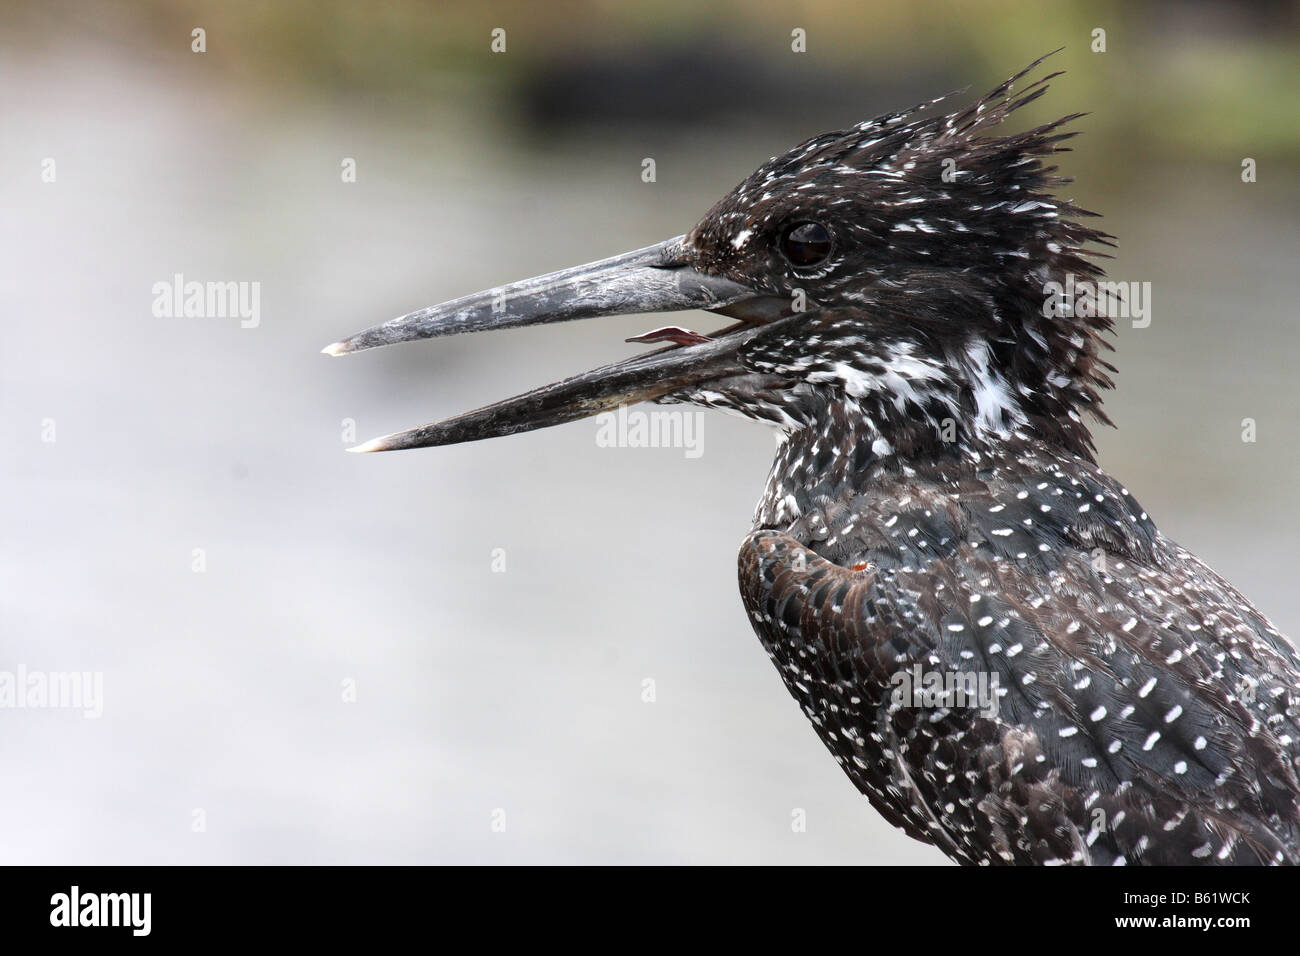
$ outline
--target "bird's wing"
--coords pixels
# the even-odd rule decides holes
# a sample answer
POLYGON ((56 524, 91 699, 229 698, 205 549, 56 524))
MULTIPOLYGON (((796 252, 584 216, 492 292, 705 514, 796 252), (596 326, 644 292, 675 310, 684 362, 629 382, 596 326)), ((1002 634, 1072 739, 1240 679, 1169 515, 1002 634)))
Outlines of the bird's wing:
POLYGON ((1075 514, 1049 535, 1045 516, 1034 536, 1022 535, 1017 507, 1029 514, 1043 495, 975 494, 949 508, 863 496, 846 503, 838 528, 802 536, 813 548, 780 531, 755 531, 739 554, 742 596, 757 632, 824 742, 854 781, 890 821, 963 862, 1190 863, 1300 862, 1300 663, 1294 650, 1230 585, 1144 524, 1146 516, 1116 485, 1086 490, 1094 517, 1075 514), (946 690, 974 690, 965 700, 907 695, 900 673, 923 690, 939 674, 946 690), (997 699, 996 712, 981 709, 980 678, 997 699))

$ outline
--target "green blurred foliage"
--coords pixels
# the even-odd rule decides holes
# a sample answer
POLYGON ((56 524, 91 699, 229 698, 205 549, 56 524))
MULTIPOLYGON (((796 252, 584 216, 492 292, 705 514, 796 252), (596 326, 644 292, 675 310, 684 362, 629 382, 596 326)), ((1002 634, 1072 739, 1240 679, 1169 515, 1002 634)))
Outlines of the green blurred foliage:
POLYGON ((611 0, 455 0, 282 0, 275 2, 212 0, 113 0, 52 5, 42 0, 12 0, 0 7, 4 42, 31 48, 75 38, 122 46, 124 55, 155 59, 188 56, 189 31, 198 25, 207 29, 209 68, 261 91, 271 86, 284 95, 347 95, 382 100, 389 108, 417 109, 431 98, 488 95, 509 99, 538 69, 579 52, 669 50, 683 43, 736 47, 777 69, 804 70, 813 64, 871 81, 939 72, 980 88, 1055 47, 1064 46, 1053 67, 1070 71, 1070 104, 1037 105, 1027 118, 1044 121, 1074 104, 1091 110, 1087 131, 1133 160, 1174 157, 1219 162, 1246 155, 1295 165, 1300 158, 1300 126, 1294 117, 1300 97, 1300 6, 1294 3, 1214 3, 985 0, 925 4, 909 0, 793 0, 787 3, 680 0, 622 3, 611 0), (798 62, 790 51, 790 30, 807 30, 808 52, 798 62), (490 31, 498 26, 507 30, 508 55, 489 52, 490 31), (1093 53, 1093 29, 1106 30, 1106 53, 1093 53))

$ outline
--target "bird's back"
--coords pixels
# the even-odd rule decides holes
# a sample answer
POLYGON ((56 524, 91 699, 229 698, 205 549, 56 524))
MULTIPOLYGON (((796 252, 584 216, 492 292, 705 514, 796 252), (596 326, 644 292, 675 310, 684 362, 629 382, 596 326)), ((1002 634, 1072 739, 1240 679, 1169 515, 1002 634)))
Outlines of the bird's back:
POLYGON ((959 460, 833 485, 808 482, 770 492, 740 553, 740 588, 754 627, 816 731, 857 786, 892 823, 966 863, 1300 863, 1300 659, 1284 638, 1232 587, 1188 552, 1163 537, 1129 492, 1087 460, 1043 446, 1023 446, 981 461, 959 460))

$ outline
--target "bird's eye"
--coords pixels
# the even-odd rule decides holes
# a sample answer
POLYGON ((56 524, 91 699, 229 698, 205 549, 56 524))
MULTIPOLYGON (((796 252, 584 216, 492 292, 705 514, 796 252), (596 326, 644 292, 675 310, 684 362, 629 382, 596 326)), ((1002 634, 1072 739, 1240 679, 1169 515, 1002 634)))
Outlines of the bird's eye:
POLYGON ((789 227, 782 236, 781 249, 786 258, 797 267, 808 267, 817 265, 823 262, 830 256, 833 246, 831 234, 827 228, 816 222, 800 222, 789 227))

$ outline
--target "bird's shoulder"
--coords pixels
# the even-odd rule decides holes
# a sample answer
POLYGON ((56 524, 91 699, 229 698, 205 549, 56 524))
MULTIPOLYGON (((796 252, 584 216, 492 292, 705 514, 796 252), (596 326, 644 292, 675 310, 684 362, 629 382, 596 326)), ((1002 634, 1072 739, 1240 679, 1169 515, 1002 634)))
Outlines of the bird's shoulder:
POLYGON ((740 549, 741 589, 755 628, 801 701, 841 764, 888 757, 906 764, 907 781, 885 780, 909 803, 954 805, 939 815, 913 809, 912 825, 933 829, 939 816, 959 855, 1012 859, 1193 861, 1203 858, 1272 860, 1300 830, 1297 777, 1300 730, 1300 666, 1293 648, 1241 595, 1188 552, 1164 538, 1129 491, 1090 462, 1042 455, 1011 468, 994 464, 932 475, 907 475, 811 507, 788 528, 755 530, 740 549), (899 705, 900 674, 930 675, 972 675, 996 686, 994 711, 899 705), (852 699, 871 726, 841 727, 829 741, 827 723, 846 722, 852 699), (999 811, 988 817, 961 801, 993 800, 999 811))

